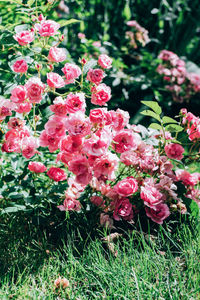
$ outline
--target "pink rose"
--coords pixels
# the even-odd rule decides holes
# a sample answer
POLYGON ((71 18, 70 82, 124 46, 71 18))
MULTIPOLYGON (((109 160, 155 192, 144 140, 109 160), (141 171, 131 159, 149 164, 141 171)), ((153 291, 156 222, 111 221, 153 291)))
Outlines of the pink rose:
POLYGON ((35 173, 41 173, 45 172, 47 168, 46 167, 43 163, 39 162, 29 162, 28 167, 29 170, 35 173))
POLYGON ((32 108, 32 104, 29 102, 26 102, 22 103, 17 103, 15 108, 14 110, 19 113, 28 113, 30 112, 32 108))
POLYGON ((76 78, 78 78, 81 74, 81 70, 77 65, 70 63, 66 63, 64 67, 63 69, 62 67, 62 70, 66 77, 65 83, 67 84, 74 83, 76 78))
POLYGON ((67 108, 66 101, 62 99, 64 98, 60 97, 56 97, 53 102, 54 104, 49 107, 51 111, 55 113, 57 115, 61 117, 62 117, 66 116, 68 111, 67 112, 67 108))
POLYGON ((100 207, 104 207, 105 206, 105 202, 102 197, 95 195, 96 196, 92 196, 90 199, 91 202, 95 205, 100 207))
POLYGON ((73 114, 70 114, 69 118, 66 120, 65 125, 68 132, 71 136, 83 137, 89 134, 91 130, 91 125, 88 117, 87 119, 84 114, 80 111, 77 112, 73 114))
POLYGON ((81 39, 85 39, 85 37, 86 37, 84 33, 79 32, 78 34, 78 38, 81 39))
POLYGON ((47 74, 47 84, 52 88, 61 88, 65 86, 65 82, 62 77, 58 74, 53 72, 51 72, 47 74))
POLYGON ((66 54, 64 50, 62 48, 52 47, 49 52, 49 53, 48 57, 49 61, 54 62, 62 62, 66 60, 66 54))
POLYGON ((85 174, 89 173, 88 172, 88 170, 89 166, 88 161, 86 157, 80 154, 76 156, 70 161, 69 160, 68 167, 69 171, 70 171, 76 175, 85 174))
POLYGON ((122 153, 131 149, 133 150, 137 150, 136 149, 141 140, 140 136, 136 133, 135 133, 131 130, 127 129, 123 129, 120 131, 114 136, 113 141, 114 142, 112 146, 115 150, 118 153, 122 153))
POLYGON ((48 170, 47 175, 48 175, 50 179, 52 179, 57 182, 66 180, 67 178, 67 176, 65 172, 63 172, 65 171, 61 169, 56 167, 52 167, 48 170))
POLYGON ((107 151, 110 144, 111 140, 110 132, 108 131, 105 128, 101 130, 92 135, 91 138, 86 139, 83 146, 83 151, 88 155, 99 156, 103 155, 107 151))
POLYGON ((28 69, 28 66, 25 60, 23 59, 21 60, 17 60, 12 67, 14 72, 19 73, 26 73, 28 69))
POLYGON ((40 146, 44 147, 48 147, 50 152, 53 152, 57 150, 58 149, 58 145, 60 141, 60 136, 54 135, 54 136, 47 134, 46 130, 43 130, 40 136, 40 146))
POLYGON ((141 187, 141 189, 140 196, 142 200, 143 200, 145 205, 153 209, 154 209, 156 205, 160 204, 162 202, 162 198, 163 196, 155 186, 148 184, 150 185, 145 184, 147 185, 141 187))
POLYGON ((184 185, 194 186, 197 185, 200 180, 200 173, 195 173, 191 174, 185 170, 181 169, 175 171, 177 180, 180 181, 182 181, 184 185))
POLYGON ((33 77, 29 79, 25 85, 25 87, 27 90, 27 95, 31 103, 39 103, 42 99, 42 94, 44 93, 45 85, 41 82, 40 78, 36 77, 33 77))
POLYGON ((138 184, 136 179, 131 176, 132 177, 128 177, 118 182, 114 187, 115 192, 119 195, 123 197, 127 197, 130 196, 135 193, 138 189, 138 184))
POLYGON ((64 136, 66 131, 64 123, 64 119, 58 116, 54 115, 52 115, 49 119, 47 123, 46 123, 44 127, 45 127, 46 133, 51 136, 60 137, 64 136))
POLYGON ((169 143, 171 144, 167 144, 164 149, 165 149, 166 155, 171 159, 181 160, 183 157, 183 152, 185 151, 184 149, 181 145, 173 143, 169 143))
POLYGON ((92 92, 91 103, 102 106, 104 105, 110 100, 111 96, 111 88, 104 84, 100 84, 97 86, 92 88, 92 92))
POLYGON ((16 87, 12 90, 10 99, 11 99, 12 102, 17 103, 21 103, 25 101, 27 97, 27 91, 25 86, 20 85, 16 87))
POLYGON ((91 122, 93 123, 102 124, 104 121, 105 123, 106 118, 105 114, 107 110, 106 108, 95 108, 97 109, 90 110, 90 112, 89 117, 91 122))
POLYGON ((60 150, 66 152, 71 153, 69 154, 74 154, 76 152, 80 151, 82 146, 83 140, 82 138, 78 137, 75 136, 75 137, 67 135, 60 141, 59 146, 60 150))
POLYGON ((163 224, 163 220, 165 220, 170 214, 170 213, 169 209, 167 205, 163 203, 160 203, 153 208, 145 207, 146 215, 153 221, 159 224, 163 224))
POLYGON ((100 69, 89 69, 89 70, 87 74, 87 80, 97 85, 101 83, 101 82, 105 76, 104 72, 100 69))
POLYGON ((21 144, 22 144, 21 151, 22 149, 22 154, 25 158, 29 159, 35 155, 37 151, 35 150, 38 148, 38 144, 36 139, 35 138, 30 136, 31 137, 27 137, 27 136, 23 138, 21 144))
POLYGON ((97 158, 94 163, 93 166, 94 176, 98 178, 102 176, 106 176, 108 179, 109 180, 114 180, 116 176, 115 175, 115 171, 117 171, 118 166, 118 162, 119 160, 116 154, 110 153, 112 152, 108 152, 103 155, 97 158))
POLYGON ((22 130, 24 128, 26 121, 24 120, 22 120, 18 118, 14 117, 15 118, 11 118, 7 124, 9 129, 15 129, 22 130))
POLYGON ((71 93, 67 96, 66 101, 66 105, 68 113, 74 113, 78 111, 85 112, 86 103, 85 101, 85 97, 84 93, 74 93, 76 94, 71 93))
POLYGON ((102 68, 106 69, 110 69, 112 66, 112 60, 109 56, 105 54, 101 54, 98 59, 98 63, 102 68))
POLYGON ((79 201, 75 199, 67 198, 66 200, 65 198, 63 205, 58 206, 58 208, 62 211, 80 211, 81 209, 81 205, 79 201))
POLYGON ((133 213, 132 204, 130 203, 128 198, 122 198, 118 200, 115 205, 115 209, 113 214, 113 218, 117 221, 119 221, 121 217, 122 218, 125 220, 130 221, 133 217, 133 213))
POLYGON ((53 36, 59 33, 57 30, 60 28, 60 25, 54 21, 50 20, 45 20, 45 19, 43 20, 39 23, 35 24, 35 29, 39 32, 40 36, 53 36))
POLYGON ((14 39, 22 46, 29 44, 34 40, 34 32, 30 31, 23 31, 19 33, 16 33, 16 35, 14 35, 14 39))

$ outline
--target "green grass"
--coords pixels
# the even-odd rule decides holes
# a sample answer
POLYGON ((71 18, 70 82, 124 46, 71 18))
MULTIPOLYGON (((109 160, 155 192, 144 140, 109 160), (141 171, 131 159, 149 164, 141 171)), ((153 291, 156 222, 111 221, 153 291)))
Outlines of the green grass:
POLYGON ((28 227, 16 220, 9 223, 2 223, 0 232, 1 270, 1 278, 0 299, 102 299, 200 299, 200 274, 199 270, 200 260, 200 242, 199 227, 193 221, 193 225, 181 224, 172 232, 170 228, 158 227, 156 234, 150 235, 135 230, 119 240, 115 245, 116 258, 99 237, 102 232, 95 238, 90 238, 86 241, 81 235, 74 231, 68 233, 65 239, 52 242, 51 235, 44 230, 40 231, 34 226, 29 223, 28 227), (56 290, 54 286, 54 280, 60 276, 67 278, 70 283, 69 288, 56 290))

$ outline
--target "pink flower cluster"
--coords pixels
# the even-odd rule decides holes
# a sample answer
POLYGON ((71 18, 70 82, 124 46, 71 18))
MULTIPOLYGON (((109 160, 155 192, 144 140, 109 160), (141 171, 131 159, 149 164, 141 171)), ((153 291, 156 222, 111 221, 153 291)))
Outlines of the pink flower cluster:
POLYGON ((132 31, 127 31, 126 34, 126 38, 129 39, 130 46, 134 48, 134 49, 139 48, 137 47, 141 45, 144 47, 146 44, 150 42, 149 36, 148 35, 148 31, 143 27, 136 21, 134 20, 130 20, 132 21, 128 21, 126 24, 134 30, 132 31))
POLYGON ((200 77, 198 74, 192 73, 187 72, 185 62, 181 59, 174 53, 170 51, 166 50, 162 50, 158 57, 162 62, 158 65, 157 70, 158 74, 162 76, 164 81, 167 82, 166 89, 172 93, 173 100, 181 103, 185 101, 188 102, 192 96, 196 93, 200 92, 200 77))
POLYGON ((200 118, 195 116, 195 115, 190 112, 186 112, 188 111, 185 109, 181 109, 181 115, 183 116, 182 123, 185 127, 187 133, 190 141, 199 141, 200 139, 200 118))

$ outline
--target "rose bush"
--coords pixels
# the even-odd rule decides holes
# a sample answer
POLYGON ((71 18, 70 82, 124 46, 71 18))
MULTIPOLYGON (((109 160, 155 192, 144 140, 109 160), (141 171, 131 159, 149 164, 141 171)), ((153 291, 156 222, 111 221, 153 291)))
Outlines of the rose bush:
POLYGON ((100 223, 112 227, 114 220, 131 222, 141 213, 154 222, 160 224, 170 216, 188 212, 198 216, 200 203, 199 192, 200 173, 196 172, 191 175, 187 170, 187 166, 190 162, 199 160, 200 137, 199 128, 200 119, 184 109, 180 113, 178 121, 162 115, 162 110, 158 103, 153 101, 141 101, 150 109, 142 111, 143 115, 153 117, 158 122, 150 124, 150 130, 140 125, 130 125, 128 112, 119 109, 115 110, 107 110, 107 104, 112 98, 111 88, 102 82, 105 76, 104 72, 111 67, 112 59, 105 55, 100 55, 92 68, 89 61, 80 59, 78 64, 68 60, 59 45, 63 38, 59 31, 60 25, 40 15, 35 17, 32 27, 15 35, 16 45, 16 56, 23 60, 23 53, 32 56, 32 61, 18 78, 19 67, 13 69, 15 82, 8 93, 0 101, 1 148, 2 152, 0 166, 2 168, 0 190, 3 199, 2 204, 11 206, 2 209, 1 213, 22 210, 40 210, 46 214, 51 212, 52 206, 63 211, 76 211, 83 214, 87 211, 93 211, 100 223), (187 140, 189 144, 184 149, 180 139, 187 140))

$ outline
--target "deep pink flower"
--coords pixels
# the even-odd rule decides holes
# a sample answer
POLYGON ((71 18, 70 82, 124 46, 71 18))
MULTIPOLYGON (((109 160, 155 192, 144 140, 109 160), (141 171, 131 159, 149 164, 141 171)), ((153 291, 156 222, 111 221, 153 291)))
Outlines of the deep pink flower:
POLYGON ((67 107, 66 102, 63 98, 59 96, 60 97, 56 97, 53 102, 54 104, 49 107, 51 111, 55 113, 57 115, 61 117, 62 117, 66 116, 68 111, 67 112, 67 107))
POLYGON ((130 196, 135 193, 138 189, 138 184, 136 179, 131 176, 130 176, 118 182, 114 187, 115 192, 119 195, 123 197, 127 197, 130 196))
POLYGON ((197 184, 200 180, 200 173, 195 173, 191 174, 185 170, 181 169, 179 169, 175 171, 177 180, 180 181, 182 181, 184 185, 193 186, 197 185, 197 184))
POLYGON ((111 96, 111 88, 104 84, 100 84, 97 86, 92 88, 92 92, 91 103, 102 106, 105 105, 110 100, 111 96))
POLYGON ((106 152, 105 154, 101 156, 96 159, 93 165, 94 176, 95 176, 98 178, 102 176, 106 176, 108 179, 109 180, 114 180, 116 176, 115 175, 115 171, 117 170, 118 166, 119 159, 118 159, 117 155, 110 152, 106 152))
POLYGON ((28 167, 29 170, 35 173, 41 173, 45 172, 47 168, 46 167, 43 163, 39 162, 29 162, 28 167))
POLYGON ((84 93, 70 93, 67 97, 65 101, 68 113, 74 113, 78 111, 85 112, 86 103, 85 101, 85 97, 84 93))
POLYGON ((17 86, 12 90, 10 99, 11 99, 12 102, 17 103, 21 103, 25 101, 27 97, 27 92, 26 87, 25 87, 21 85, 17 86))
POLYGON ((12 67, 14 72, 19 73, 26 73, 28 69, 28 66, 25 60, 23 59, 19 60, 17 60, 13 65, 12 67))
POLYGON ((122 153, 131 149, 134 150, 136 149, 138 145, 141 141, 141 139, 139 135, 135 133, 131 130, 127 129, 124 129, 120 131, 114 136, 113 141, 112 147, 114 148, 117 153, 122 153))
POLYGON ((113 218, 117 221, 121 220, 119 219, 121 218, 125 220, 130 221, 133 217, 133 213, 132 204, 130 203, 128 198, 122 198, 118 200, 115 205, 115 209, 113 214, 113 218))
POLYGON ((165 151, 167 156, 171 159, 181 160, 183 157, 183 152, 185 151, 183 147, 181 145, 173 143, 172 143, 165 145, 165 151))
POLYGON ((47 174, 49 177, 51 179, 57 182, 66 180, 67 178, 67 176, 65 172, 63 172, 65 171, 61 169, 56 167, 52 167, 48 170, 47 174))
POLYGON ((104 207, 105 206, 105 202, 101 196, 94 195, 96 196, 92 196, 90 199, 91 202, 95 205, 100 207, 104 207))
POLYGON ((163 220, 165 220, 170 214, 170 213, 169 209, 167 205, 163 203, 160 203, 153 208, 147 207, 145 207, 146 215, 150 218, 155 222, 159 224, 163 224, 163 220))
POLYGON ((87 80, 97 85, 100 84, 105 76, 104 72, 102 71, 104 70, 98 69, 89 69, 88 73, 87 74, 87 80))
POLYGON ((47 134, 48 133, 44 130, 43 130, 40 136, 40 146, 44 147, 48 147, 50 152, 53 152, 57 150, 58 148, 58 147, 60 140, 60 136, 54 135, 54 136, 47 134))

